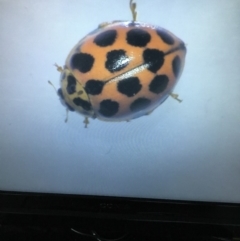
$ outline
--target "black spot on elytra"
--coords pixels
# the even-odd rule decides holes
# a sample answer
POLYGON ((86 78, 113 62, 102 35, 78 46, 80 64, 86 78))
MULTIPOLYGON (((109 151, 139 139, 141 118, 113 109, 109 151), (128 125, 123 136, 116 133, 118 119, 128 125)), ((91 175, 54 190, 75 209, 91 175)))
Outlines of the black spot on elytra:
POLYGON ((128 65, 129 61, 129 60, 128 56, 127 56, 125 51, 121 49, 117 50, 113 50, 107 53, 107 61, 105 62, 105 66, 111 73, 122 70, 124 68, 128 65))
POLYGON ((173 59, 172 64, 173 72, 176 78, 178 78, 181 70, 181 60, 179 56, 177 56, 173 59))
POLYGON ((141 90, 142 86, 140 83, 139 79, 136 77, 130 77, 125 79, 124 79, 118 82, 117 88, 119 92, 129 97, 131 97, 135 95, 141 90))
POLYGON ((108 99, 104 100, 100 102, 100 106, 99 113, 106 117, 111 117, 115 115, 117 113, 119 109, 119 103, 115 101, 112 101, 111 99, 108 99))
POLYGON ((158 94, 164 91, 167 87, 169 80, 169 78, 165 75, 158 75, 154 77, 149 86, 149 90, 154 93, 157 94, 158 94))
POLYGON ((85 53, 77 53, 72 56, 70 64, 72 69, 78 69, 80 72, 85 73, 89 71, 90 71, 93 66, 94 62, 94 57, 92 55, 85 53))
POLYGON ((145 109, 150 106, 151 102, 149 99, 145 98, 139 98, 135 100, 135 102, 134 100, 130 106, 130 110, 133 112, 137 112, 145 109))
POLYGON ((78 97, 76 98, 74 98, 73 101, 74 104, 81 107, 85 110, 87 111, 91 110, 91 104, 89 102, 78 97))
POLYGON ((97 95, 101 93, 104 85, 104 82, 103 82, 99 80, 90 79, 92 80, 88 80, 85 86, 85 89, 87 93, 93 95, 97 95))
POLYGON ((67 77, 67 86, 66 91, 67 89, 68 94, 72 94, 76 92, 76 80, 74 76, 70 75, 67 77))
POLYGON ((133 46, 140 47, 144 47, 148 44, 151 39, 151 38, 150 34, 146 31, 138 28, 134 28, 136 29, 131 29, 131 30, 127 32, 127 39, 126 37, 128 44, 129 44, 133 46))
POLYGON ((99 34, 95 37, 94 42, 95 44, 101 47, 104 47, 112 45, 114 43, 117 36, 117 31, 115 30, 108 30, 104 32, 99 34))
POLYGON ((156 31, 159 36, 165 43, 169 45, 173 45, 174 43, 174 39, 169 33, 162 29, 157 29, 156 31))
POLYGON ((145 49, 143 53, 143 58, 145 63, 148 64, 148 70, 155 73, 161 68, 164 62, 164 53, 161 51, 157 49, 145 49))

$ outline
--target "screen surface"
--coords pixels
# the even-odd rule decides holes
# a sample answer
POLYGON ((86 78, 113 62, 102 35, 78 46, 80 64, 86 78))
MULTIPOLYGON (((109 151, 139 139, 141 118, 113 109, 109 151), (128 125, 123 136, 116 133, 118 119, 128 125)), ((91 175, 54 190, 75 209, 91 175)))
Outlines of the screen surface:
POLYGON ((33 1, 29 0, 7 1, 1 0, 0 5, 0 72, 1 76, 0 87, 0 108, 1 112, 0 131, 0 190, 54 193, 134 197, 183 200, 229 202, 240 202, 240 128, 240 67, 240 0, 203 0, 198 2, 189 0, 169 1, 137 1, 138 21, 156 24, 171 31, 187 44, 187 52, 185 69, 175 90, 184 101, 180 104, 170 97, 151 114, 128 122, 115 123, 91 120, 88 128, 84 128, 83 117, 75 113, 69 113, 68 123, 64 122, 66 112, 54 90, 46 81, 50 80, 58 89, 60 76, 53 64, 63 65, 70 50, 79 40, 103 22, 115 20, 132 20, 128 0, 122 1, 99 0, 89 1, 85 0, 59 1, 33 1))

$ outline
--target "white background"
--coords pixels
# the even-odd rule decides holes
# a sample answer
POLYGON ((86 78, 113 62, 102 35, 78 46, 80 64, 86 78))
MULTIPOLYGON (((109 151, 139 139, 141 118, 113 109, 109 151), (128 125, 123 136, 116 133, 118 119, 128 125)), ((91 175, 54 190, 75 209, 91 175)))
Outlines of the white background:
POLYGON ((59 87, 59 74, 53 66, 55 62, 62 66, 68 53, 83 36, 94 29, 102 22, 116 20, 132 20, 127 0, 38 0, 0 0, 0 163, 0 190, 48 192, 120 196, 192 200, 240 202, 240 0, 175 0, 137 1, 138 20, 162 26, 180 37, 187 45, 188 50, 184 72, 175 90, 183 100, 181 104, 170 98, 149 116, 145 116, 127 123, 110 123, 92 119, 89 128, 84 129, 82 116, 70 112, 68 123, 64 123, 65 111, 52 87, 46 82, 50 80, 59 87))

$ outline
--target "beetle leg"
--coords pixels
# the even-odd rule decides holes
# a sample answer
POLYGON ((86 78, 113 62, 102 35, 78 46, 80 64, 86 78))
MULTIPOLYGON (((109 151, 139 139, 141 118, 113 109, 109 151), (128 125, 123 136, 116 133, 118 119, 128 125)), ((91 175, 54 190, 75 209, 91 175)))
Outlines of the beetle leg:
POLYGON ((111 22, 104 22, 100 24, 99 23, 98 28, 103 28, 111 24, 111 22))
POLYGON ((116 23, 123 22, 122 20, 114 20, 116 21, 108 22, 104 22, 98 25, 98 28, 103 28, 109 25, 116 23))
POLYGON ((63 68, 55 63, 54 66, 58 69, 56 70, 62 73, 63 72, 63 68))
POLYGON ((133 19, 133 23, 135 20, 136 22, 137 16, 136 6, 137 6, 135 2, 132 1, 134 0, 130 0, 130 8, 132 15, 133 19))
POLYGON ((170 95, 171 97, 179 102, 182 102, 182 100, 178 98, 179 95, 178 94, 170 93, 170 95))
POLYGON ((85 124, 85 128, 87 128, 87 126, 90 122, 89 123, 88 117, 85 117, 84 121, 82 122, 85 124))
POLYGON ((67 107, 66 109, 66 114, 65 123, 69 122, 68 121, 68 115, 69 111, 67 107))

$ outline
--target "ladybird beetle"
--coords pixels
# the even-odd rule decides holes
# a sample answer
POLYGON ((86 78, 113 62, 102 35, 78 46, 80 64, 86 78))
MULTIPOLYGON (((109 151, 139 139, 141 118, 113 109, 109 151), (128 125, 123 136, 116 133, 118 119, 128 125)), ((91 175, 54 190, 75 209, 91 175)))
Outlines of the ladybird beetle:
POLYGON ((106 121, 128 121, 149 114, 157 107, 166 100, 169 95, 180 101, 177 95, 172 94, 173 89, 182 72, 184 66, 186 51, 185 43, 169 31, 157 26, 136 21, 136 4, 130 0, 130 7, 133 17, 133 21, 116 21, 109 23, 100 24, 98 28, 90 33, 77 43, 70 52, 66 60, 65 66, 62 68, 56 65, 61 74, 60 80, 61 86, 58 92, 63 104, 71 111, 76 111, 82 114, 85 118, 84 122, 86 128, 88 123, 88 117, 95 118, 106 121))

